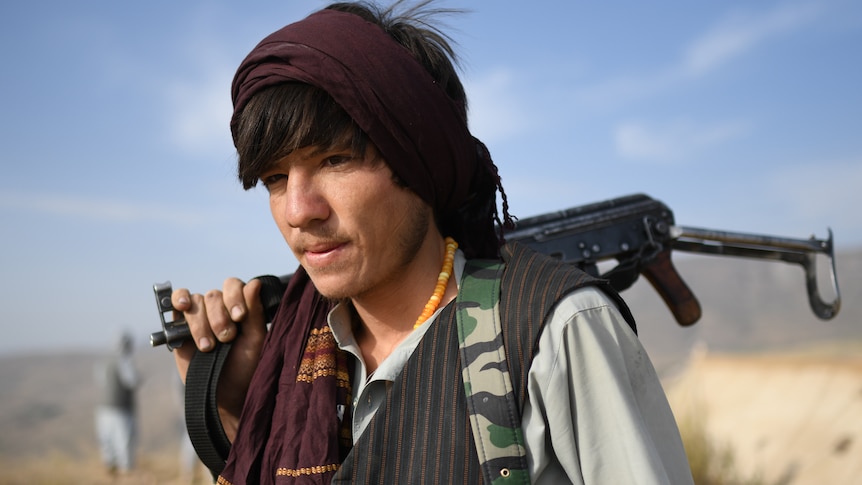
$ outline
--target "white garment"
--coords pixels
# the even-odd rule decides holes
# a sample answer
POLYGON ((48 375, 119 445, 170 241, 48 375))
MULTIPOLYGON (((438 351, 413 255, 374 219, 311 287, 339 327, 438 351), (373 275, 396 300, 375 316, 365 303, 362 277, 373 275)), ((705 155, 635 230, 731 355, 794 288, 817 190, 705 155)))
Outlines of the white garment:
POLYGON ((108 468, 123 471, 130 471, 134 466, 134 453, 136 438, 136 425, 133 413, 119 409, 115 407, 99 406, 96 410, 96 426, 102 460, 104 465, 108 468))
POLYGON ((572 483, 577 484, 693 484, 690 469, 675 420, 656 372, 645 350, 611 300, 600 289, 587 287, 578 290, 558 303, 539 339, 538 348, 528 374, 528 400, 521 415, 531 481, 536 484, 572 483))

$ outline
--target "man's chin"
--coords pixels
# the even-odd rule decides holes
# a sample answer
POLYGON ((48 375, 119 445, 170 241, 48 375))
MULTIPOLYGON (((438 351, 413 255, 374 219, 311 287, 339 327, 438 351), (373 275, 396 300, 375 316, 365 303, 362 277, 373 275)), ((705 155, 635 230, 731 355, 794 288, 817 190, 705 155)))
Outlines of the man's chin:
POLYGON ((351 298, 355 292, 355 290, 350 283, 346 281, 345 275, 337 274, 332 274, 328 272, 322 272, 308 271, 309 276, 317 291, 324 297, 332 301, 339 301, 351 298))

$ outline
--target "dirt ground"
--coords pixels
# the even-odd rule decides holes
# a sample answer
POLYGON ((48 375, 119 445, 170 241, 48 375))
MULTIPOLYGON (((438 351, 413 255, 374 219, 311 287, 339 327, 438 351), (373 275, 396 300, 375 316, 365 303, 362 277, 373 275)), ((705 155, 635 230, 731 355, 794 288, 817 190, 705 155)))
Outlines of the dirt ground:
POLYGON ((93 485, 200 485, 212 483, 212 478, 202 465, 193 474, 180 472, 178 451, 173 449, 156 452, 138 452, 135 469, 125 474, 110 474, 101 464, 96 450, 92 449, 80 455, 74 456, 63 453, 50 453, 45 456, 21 458, 14 460, 0 457, 0 485, 50 485, 71 483, 93 485))
POLYGON ((857 346, 841 349, 808 350, 804 352, 745 356, 735 355, 712 355, 702 350, 694 353, 691 362, 681 374, 666 384, 668 395, 678 419, 691 416, 704 420, 708 436, 716 443, 723 443, 734 452, 734 462, 741 476, 756 477, 766 484, 843 484, 858 483, 862 474, 862 350, 857 346))

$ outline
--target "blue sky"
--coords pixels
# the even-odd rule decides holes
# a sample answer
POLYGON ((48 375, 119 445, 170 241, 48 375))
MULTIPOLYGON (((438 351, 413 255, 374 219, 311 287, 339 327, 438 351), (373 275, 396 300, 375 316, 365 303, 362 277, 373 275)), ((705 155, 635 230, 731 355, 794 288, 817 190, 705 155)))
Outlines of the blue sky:
MULTIPOLYGON (((470 2, 441 1, 440 6, 469 8, 471 13, 445 18, 463 56, 463 76, 471 101, 472 130, 488 145, 501 172, 514 214, 523 217, 642 191, 668 204, 682 225, 803 238, 833 230, 839 250, 862 247, 862 118, 862 3, 853 0, 681 2, 618 2, 481 0, 470 2)), ((0 195, 0 301, 4 307, 0 353, 107 346, 122 327, 144 339, 159 326, 151 287, 166 280, 201 291, 219 285, 224 277, 291 273, 296 265, 270 218, 264 190, 243 191, 234 178, 234 155, 228 128, 230 113, 229 84, 237 64, 262 37, 328 3, 316 1, 154 2, 7 2, 0 6, 0 91, 3 95, 0 195)))

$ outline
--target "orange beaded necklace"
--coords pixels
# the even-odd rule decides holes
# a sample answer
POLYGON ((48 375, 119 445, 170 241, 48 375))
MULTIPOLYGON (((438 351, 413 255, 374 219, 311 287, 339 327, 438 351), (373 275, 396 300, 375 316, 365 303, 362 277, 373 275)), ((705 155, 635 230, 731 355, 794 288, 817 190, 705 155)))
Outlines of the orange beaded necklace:
POLYGON ((445 238, 446 246, 446 252, 441 270, 433 293, 414 325, 414 329, 418 327, 435 313, 441 302, 453 270, 455 252, 458 247, 458 243, 450 237, 445 238))

